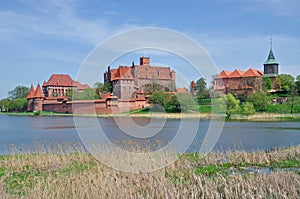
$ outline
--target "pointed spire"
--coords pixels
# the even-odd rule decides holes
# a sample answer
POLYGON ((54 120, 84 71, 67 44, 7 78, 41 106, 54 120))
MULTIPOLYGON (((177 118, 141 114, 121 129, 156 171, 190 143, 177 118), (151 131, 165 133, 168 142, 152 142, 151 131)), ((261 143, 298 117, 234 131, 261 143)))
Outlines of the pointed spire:
POLYGON ((274 54, 272 50, 273 42, 272 41, 272 37, 270 37, 270 49, 268 57, 264 64, 279 64, 276 60, 274 54))
POLYGON ((45 98, 45 97, 40 86, 40 84, 38 84, 35 92, 34 95, 35 98, 45 98))
POLYGON ((31 87, 27 96, 27 99, 31 99, 34 98, 35 91, 33 85, 31 85, 31 87))

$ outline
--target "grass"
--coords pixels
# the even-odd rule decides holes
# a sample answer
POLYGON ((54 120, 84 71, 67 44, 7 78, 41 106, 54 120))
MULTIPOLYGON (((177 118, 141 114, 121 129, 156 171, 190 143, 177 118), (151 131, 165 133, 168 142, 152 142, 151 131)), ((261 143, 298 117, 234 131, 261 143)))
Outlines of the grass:
MULTIPOLYGON (((148 173, 141 173, 137 174, 118 171, 108 167, 99 162, 91 155, 81 152, 60 154, 54 153, 42 153, 34 154, 30 153, 1 156, 0 161, 0 198, 116 198, 212 198, 300 198, 300 146, 287 148, 274 150, 266 152, 261 152, 229 151, 209 154, 205 156, 197 153, 185 154, 180 155, 178 160, 164 168, 148 173), (270 174, 246 172, 248 167, 261 168, 271 168, 270 174), (299 168, 290 171, 286 168, 299 168)), ((122 165, 122 157, 115 161, 122 165)), ((145 159, 144 164, 149 160, 145 159)))

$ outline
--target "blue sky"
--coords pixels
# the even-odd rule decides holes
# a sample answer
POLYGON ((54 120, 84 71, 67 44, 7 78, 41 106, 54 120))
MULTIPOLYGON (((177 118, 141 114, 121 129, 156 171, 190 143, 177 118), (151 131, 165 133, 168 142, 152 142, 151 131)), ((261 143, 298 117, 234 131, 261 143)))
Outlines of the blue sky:
MULTIPOLYGON (((219 69, 232 70, 236 68, 244 70, 250 67, 262 70, 262 65, 266 58, 269 50, 269 37, 272 36, 275 56, 280 63, 280 72, 295 75, 300 74, 300 12, 300 0, 251 0, 247 1, 231 0, 213 0, 209 1, 193 0, 154 0, 150 1, 82 0, 2 0, 0 8, 0 61, 1 67, 0 90, 0 98, 7 98, 7 92, 18 85, 31 86, 48 79, 52 73, 69 73, 74 79, 82 62, 96 45, 117 33, 135 28, 148 27, 159 27, 173 29, 183 33, 192 38, 205 48, 219 69)), ((146 54, 151 57, 154 62, 173 66, 177 64, 176 59, 168 60, 150 52, 146 54)), ((132 60, 138 61, 139 52, 120 59, 123 65, 130 64, 132 60)), ((185 76, 191 80, 198 77, 191 73, 185 76)), ((116 62, 111 66, 115 67, 120 63, 116 62)))

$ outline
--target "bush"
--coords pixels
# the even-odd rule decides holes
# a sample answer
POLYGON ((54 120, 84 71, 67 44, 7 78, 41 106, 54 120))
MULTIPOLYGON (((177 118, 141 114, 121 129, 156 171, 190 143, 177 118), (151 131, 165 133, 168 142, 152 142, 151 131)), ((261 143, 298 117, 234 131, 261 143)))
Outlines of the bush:
POLYGON ((242 107, 242 109, 241 114, 246 115, 251 115, 255 113, 255 110, 253 104, 250 102, 246 102, 242 107))

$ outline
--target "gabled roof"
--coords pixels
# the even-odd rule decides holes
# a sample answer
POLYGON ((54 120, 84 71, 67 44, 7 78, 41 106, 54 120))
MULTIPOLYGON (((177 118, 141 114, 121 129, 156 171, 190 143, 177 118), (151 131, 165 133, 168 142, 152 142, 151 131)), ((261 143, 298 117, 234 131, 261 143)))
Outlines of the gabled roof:
MULTIPOLYGON (((65 74, 54 74, 49 78, 48 82, 46 82, 45 86, 57 86, 57 85, 61 86, 70 87, 74 86, 73 81, 69 75, 65 74)), ((43 85, 44 87, 44 84, 43 85)))
POLYGON ((237 69, 233 71, 228 77, 229 78, 235 78, 242 77, 245 72, 241 70, 237 70, 237 69))
POLYGON ((217 78, 216 76, 215 79, 219 79, 228 78, 228 77, 231 73, 231 72, 224 70, 220 72, 218 76, 217 74, 217 78))
POLYGON ((33 85, 31 85, 31 87, 27 96, 27 99, 31 99, 34 98, 35 92, 33 85))
POLYGON ((250 68, 241 76, 246 77, 255 77, 262 76, 262 72, 255 69, 250 68))
POLYGON ((45 98, 45 97, 40 86, 40 84, 38 84, 34 94, 34 98, 45 98))

